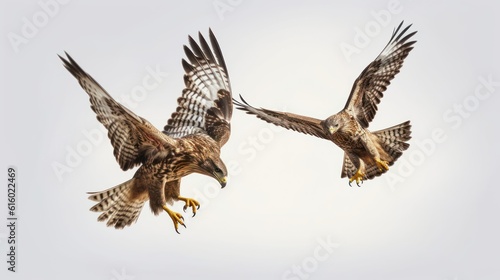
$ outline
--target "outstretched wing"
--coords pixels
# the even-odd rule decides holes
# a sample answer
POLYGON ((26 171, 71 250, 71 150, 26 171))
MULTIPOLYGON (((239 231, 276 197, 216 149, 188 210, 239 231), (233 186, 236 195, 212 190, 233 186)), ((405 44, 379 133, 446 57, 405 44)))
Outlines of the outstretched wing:
POLYGON ((222 145, 228 140, 230 132, 230 121, 232 114, 231 89, 227 70, 221 50, 215 36, 210 29, 209 33, 211 48, 203 36, 199 32, 199 44, 197 44, 193 38, 189 36, 189 42, 190 48, 184 45, 184 50, 188 61, 182 59, 182 64, 186 73, 184 76, 185 87, 180 98, 178 98, 178 106, 175 112, 171 116, 164 128, 163 132, 168 135, 176 138, 195 133, 206 133, 222 145))
POLYGON ((142 163, 148 162, 152 162, 168 154, 169 150, 174 146, 176 141, 163 134, 146 120, 138 116, 128 109, 117 102, 89 75, 66 53, 67 59, 59 56, 63 62, 65 67, 78 81, 82 88, 86 91, 90 98, 91 108, 97 115, 97 119, 105 126, 108 131, 108 136, 114 149, 114 155, 120 166, 124 171, 142 163))
POLYGON ((372 63, 367 66, 356 80, 353 85, 351 92, 344 109, 353 115, 357 117, 358 121, 366 128, 375 116, 377 109, 377 104, 379 104, 384 92, 392 79, 399 72, 404 60, 413 48, 414 41, 407 42, 416 32, 416 31, 404 36, 406 31, 411 27, 411 23, 400 32, 403 22, 402 22, 393 33, 389 42, 383 50, 372 63))
POLYGON ((274 111, 262 108, 258 109, 258 108, 253 107, 246 102, 240 94, 241 102, 233 99, 234 104, 238 107, 235 108, 245 111, 249 114, 254 115, 263 120, 269 123, 302 133, 312 135, 320 138, 329 139, 328 135, 326 135, 322 126, 321 120, 310 117, 284 112, 274 111))

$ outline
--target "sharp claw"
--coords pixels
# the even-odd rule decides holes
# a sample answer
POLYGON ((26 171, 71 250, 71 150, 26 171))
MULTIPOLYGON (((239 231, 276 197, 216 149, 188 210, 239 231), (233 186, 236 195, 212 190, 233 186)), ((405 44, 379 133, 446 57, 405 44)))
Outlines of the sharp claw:
POLYGON ((361 187, 359 183, 361 183, 361 185, 362 185, 364 181, 363 180, 359 180, 361 181, 357 182, 357 186, 360 187, 361 187))
POLYGON ((364 180, 363 180, 365 176, 364 172, 363 172, 358 169, 354 175, 349 179, 349 186, 352 187, 351 183, 354 182, 355 182, 358 187, 360 187, 360 182, 362 185, 364 180))
MULTIPOLYGON (((174 228, 178 235, 180 233, 178 229, 179 227, 178 225, 180 224, 186 228, 186 226, 184 223, 184 219, 182 215, 171 210, 165 206, 163 206, 163 208, 168 214, 172 220, 174 225, 174 228)), ((187 207, 184 207, 184 211, 186 208, 187 207)))
POLYGON ((182 207, 185 213, 188 208, 192 208, 193 214, 194 212, 193 217, 194 217, 196 213, 196 210, 200 208, 200 205, 196 200, 182 197, 179 197, 179 199, 184 201, 185 203, 186 204, 182 207))

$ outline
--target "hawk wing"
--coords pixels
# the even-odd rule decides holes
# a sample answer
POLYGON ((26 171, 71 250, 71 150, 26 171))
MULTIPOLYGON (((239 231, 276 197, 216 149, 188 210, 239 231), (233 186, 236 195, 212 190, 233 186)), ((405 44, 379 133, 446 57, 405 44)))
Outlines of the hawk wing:
POLYGON ((82 88, 86 91, 90 98, 91 108, 97 115, 97 119, 105 126, 108 131, 108 136, 114 149, 114 154, 117 161, 123 170, 127 170, 142 163, 154 161, 164 155, 168 154, 169 150, 175 145, 176 141, 163 134, 146 120, 138 116, 128 109, 117 102, 89 75, 66 53, 67 59, 59 56, 63 62, 65 67, 78 81, 82 88))
POLYGON ((377 58, 366 67, 355 81, 349 97, 345 106, 344 110, 357 117, 358 121, 366 128, 375 116, 377 109, 377 105, 383 96, 383 93, 394 77, 399 72, 404 60, 413 48, 412 46, 416 41, 407 42, 416 32, 416 31, 404 36, 406 31, 412 26, 409 25, 400 32, 403 22, 402 22, 393 33, 389 42, 377 58))
POLYGON ((262 108, 258 109, 258 108, 253 107, 246 102, 240 94, 241 102, 236 100, 232 100, 238 109, 245 111, 249 114, 254 115, 263 120, 269 123, 302 133, 312 135, 320 138, 329 139, 328 135, 325 135, 321 120, 310 117, 295 114, 291 113, 285 112, 274 111, 262 108))
POLYGON ((211 48, 203 36, 199 32, 199 40, 200 44, 197 44, 193 38, 189 37, 190 48, 184 45, 184 50, 188 61, 182 59, 182 64, 186 73, 184 76, 185 87, 180 98, 178 98, 178 106, 175 112, 171 116, 164 128, 163 132, 168 135, 177 138, 196 133, 206 133, 218 142, 222 147, 227 141, 230 134, 230 121, 232 114, 231 89, 227 70, 221 50, 215 36, 211 30, 209 30, 211 48))

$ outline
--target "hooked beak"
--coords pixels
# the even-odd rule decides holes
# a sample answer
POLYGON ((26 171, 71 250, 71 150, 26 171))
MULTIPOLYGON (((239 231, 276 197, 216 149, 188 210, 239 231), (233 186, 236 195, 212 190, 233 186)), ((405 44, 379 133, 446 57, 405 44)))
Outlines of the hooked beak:
POLYGON ((338 127, 330 126, 329 125, 329 130, 330 134, 334 134, 338 129, 338 127))
POLYGON ((216 176, 217 179, 221 186, 221 188, 224 188, 226 186, 227 182, 227 178, 226 176, 222 177, 220 177, 216 176))

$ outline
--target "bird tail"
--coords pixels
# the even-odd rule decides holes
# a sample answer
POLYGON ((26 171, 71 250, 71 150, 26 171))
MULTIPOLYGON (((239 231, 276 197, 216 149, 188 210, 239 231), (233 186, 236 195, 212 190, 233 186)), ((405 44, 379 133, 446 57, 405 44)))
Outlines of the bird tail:
MULTIPOLYGON (((395 162, 409 146, 407 142, 411 137, 411 126, 409 121, 381 130, 372 133, 377 136, 381 147, 385 153, 381 153, 381 159, 388 162, 389 167, 395 162)), ((365 161, 365 179, 371 179, 386 172, 388 170, 381 169, 376 165, 375 161, 365 161)), ((358 168, 359 164, 354 164, 345 152, 341 176, 342 178, 347 176, 350 178, 354 175, 358 168)))
POLYGON ((134 184, 136 179, 133 178, 112 188, 99 192, 89 192, 89 200, 99 202, 92 207, 91 206, 90 211, 97 212, 104 212, 98 217, 98 221, 107 221, 106 226, 113 226, 117 229, 121 229, 134 223, 137 219, 145 202, 148 198, 147 193, 135 194, 134 196, 134 184))
POLYGON ((407 141, 411 139, 411 125, 409 120, 405 122, 382 130, 372 132, 377 136, 380 141, 379 143, 389 157, 385 159, 383 158, 381 159, 388 161, 391 166, 402 154, 404 150, 408 149, 409 145, 407 141))

